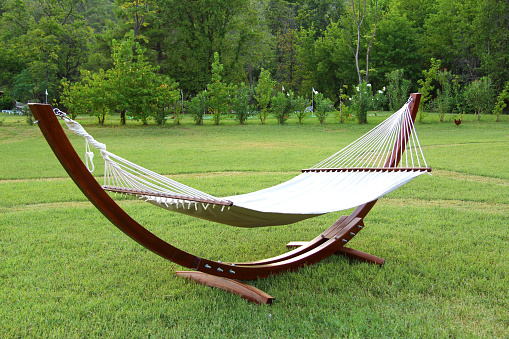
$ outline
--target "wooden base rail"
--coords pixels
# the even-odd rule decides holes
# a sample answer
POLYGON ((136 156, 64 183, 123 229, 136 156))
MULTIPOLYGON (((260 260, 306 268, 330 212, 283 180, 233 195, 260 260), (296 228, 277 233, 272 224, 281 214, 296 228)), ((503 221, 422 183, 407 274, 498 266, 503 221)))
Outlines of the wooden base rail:
POLYGON ((201 284, 211 287, 222 289, 228 292, 238 295, 247 300, 259 304, 272 304, 275 298, 261 290, 251 285, 233 279, 223 278, 201 272, 193 271, 176 271, 177 276, 193 280, 201 284))

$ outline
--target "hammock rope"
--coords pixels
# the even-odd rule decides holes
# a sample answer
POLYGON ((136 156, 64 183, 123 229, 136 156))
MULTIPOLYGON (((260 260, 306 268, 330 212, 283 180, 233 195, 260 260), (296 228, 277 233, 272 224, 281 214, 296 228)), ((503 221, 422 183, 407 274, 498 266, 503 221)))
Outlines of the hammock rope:
POLYGON ((400 162, 397 167, 408 168, 421 167, 428 167, 418 139, 414 124, 410 118, 410 112, 407 104, 376 127, 347 146, 314 166, 310 169, 327 169, 342 168, 340 169, 355 168, 359 169, 366 168, 383 168, 386 162, 391 164, 395 156, 393 153, 396 145, 403 143, 399 138, 403 135, 409 137, 405 148, 407 152, 400 148, 400 162))

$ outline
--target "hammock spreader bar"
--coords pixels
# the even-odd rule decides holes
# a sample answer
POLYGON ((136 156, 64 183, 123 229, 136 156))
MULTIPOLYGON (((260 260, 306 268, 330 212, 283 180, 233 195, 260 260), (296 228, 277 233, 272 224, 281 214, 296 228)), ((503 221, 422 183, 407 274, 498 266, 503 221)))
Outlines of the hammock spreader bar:
POLYGON ((156 193, 149 191, 140 190, 125 188, 103 185, 102 187, 104 190, 116 193, 132 195, 141 196, 150 196, 180 200, 184 200, 189 201, 198 202, 217 205, 232 206, 233 202, 226 200, 218 200, 202 198, 198 198, 190 196, 174 194, 164 193, 156 193))
POLYGON ((433 170, 429 167, 388 167, 384 168, 378 167, 351 167, 349 168, 318 168, 302 169, 302 173, 313 172, 430 172, 433 170))

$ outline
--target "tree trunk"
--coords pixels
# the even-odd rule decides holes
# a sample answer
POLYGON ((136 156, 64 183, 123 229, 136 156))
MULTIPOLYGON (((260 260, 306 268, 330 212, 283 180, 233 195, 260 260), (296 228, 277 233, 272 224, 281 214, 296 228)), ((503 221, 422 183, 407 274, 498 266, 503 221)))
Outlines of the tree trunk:
POLYGON ((122 110, 120 114, 121 124, 121 125, 125 125, 126 123, 126 110, 122 110))

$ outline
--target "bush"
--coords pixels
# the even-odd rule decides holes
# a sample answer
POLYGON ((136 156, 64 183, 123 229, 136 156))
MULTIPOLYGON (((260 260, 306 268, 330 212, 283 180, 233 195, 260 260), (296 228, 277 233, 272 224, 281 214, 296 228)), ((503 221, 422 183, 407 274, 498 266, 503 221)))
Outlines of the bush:
POLYGON ((291 107, 289 98, 284 93, 280 92, 272 98, 272 111, 276 118, 278 122, 278 124, 284 124, 287 119, 288 119, 290 112, 291 107))
POLYGON ((258 102, 259 111, 259 115, 261 123, 264 124, 268 114, 268 107, 269 107, 275 82, 270 78, 270 72, 262 68, 258 83, 255 89, 256 94, 256 98, 258 102))
POLYGON ((252 100, 253 90, 248 86, 242 82, 240 86, 236 96, 233 100, 233 106, 232 108, 235 114, 237 120, 241 125, 245 123, 252 112, 252 108, 250 104, 251 98, 252 100))
POLYGON ((334 106, 331 100, 327 98, 324 98, 323 94, 318 92, 315 96, 316 108, 315 112, 320 124, 324 124, 327 117, 330 112, 334 110, 334 106))
POLYGON ((293 92, 290 92, 291 111, 295 112, 296 115, 300 124, 302 123, 304 119, 306 119, 309 115, 310 110, 307 109, 308 106, 310 106, 310 101, 305 99, 305 98, 299 96, 293 97, 293 92))
POLYGON ((21 110, 23 115, 26 116, 26 120, 27 124, 32 125, 33 125, 35 121, 31 111, 28 105, 25 105, 21 110))
POLYGON ((386 78, 389 82, 389 84, 387 87, 387 93, 389 100, 389 104, 391 111, 395 111, 402 107, 408 99, 409 93, 410 91, 411 81, 403 78, 404 74, 404 69, 399 69, 385 74, 386 78))
POLYGON ((374 110, 379 112, 383 111, 386 107, 388 100, 388 99, 385 94, 386 87, 385 89, 385 86, 382 90, 378 90, 378 91, 373 97, 373 108, 374 110))
POLYGON ((497 98, 497 101, 495 106, 493 110, 493 114, 496 115, 496 121, 500 123, 500 116, 507 105, 506 103, 509 99, 509 81, 506 81, 504 89, 501 91, 497 98))
POLYGON ((371 89, 371 84, 367 83, 368 82, 363 81, 360 85, 356 87, 356 92, 352 99, 353 106, 355 110, 355 114, 357 118, 359 124, 367 123, 367 114, 368 110, 372 107, 373 97, 371 89))
POLYGON ((339 106, 339 110, 336 110, 334 113, 334 117, 339 123, 343 123, 350 120, 350 116, 352 113, 352 107, 350 106, 346 106, 342 101, 339 106))
POLYGON ((199 92, 194 98, 187 102, 187 109, 188 111, 191 115, 197 126, 198 125, 203 125, 203 121, 207 108, 207 104, 206 97, 203 92, 199 92))
POLYGON ((13 109, 14 105, 13 104, 13 99, 10 97, 5 95, 1 95, 3 96, 0 96, 0 109, 3 110, 9 110, 13 109))
POLYGON ((464 93, 466 101, 468 104, 474 111, 477 116, 478 121, 480 121, 480 116, 493 109, 494 99, 494 93, 491 85, 491 81, 489 77, 481 77, 483 78, 474 81, 469 84, 465 89, 464 93))
POLYGON ((457 76, 455 76, 450 72, 446 70, 441 70, 436 74, 436 78, 439 83, 441 88, 437 89, 436 105, 439 116, 440 122, 444 122, 445 113, 454 111, 456 100, 456 96, 458 85, 456 80, 457 76))

